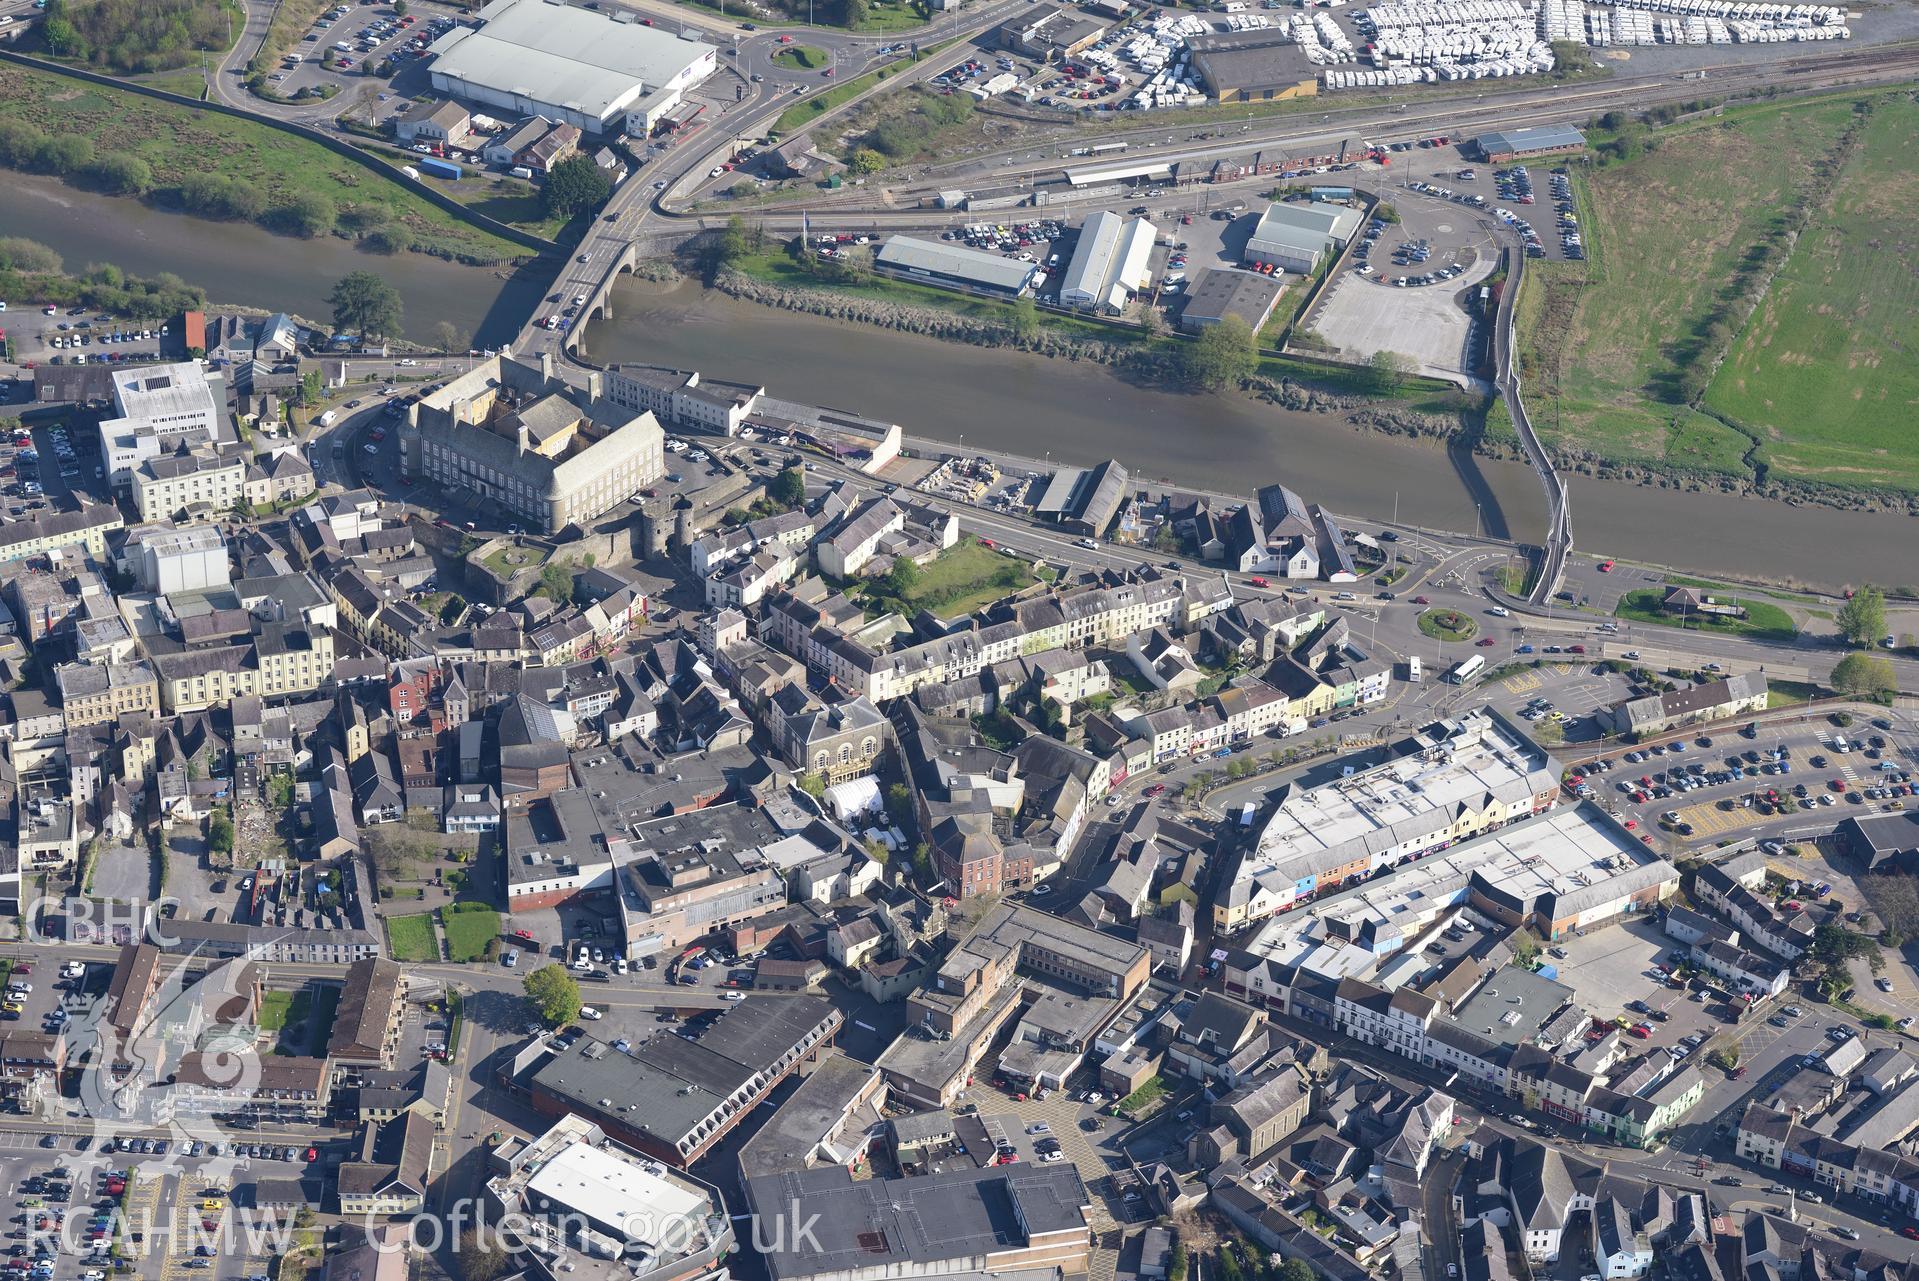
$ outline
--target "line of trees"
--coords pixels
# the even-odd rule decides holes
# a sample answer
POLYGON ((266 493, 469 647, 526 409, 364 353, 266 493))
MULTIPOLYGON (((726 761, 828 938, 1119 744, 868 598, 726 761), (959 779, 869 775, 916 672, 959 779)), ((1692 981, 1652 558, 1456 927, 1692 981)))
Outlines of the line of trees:
POLYGON ((391 253, 413 247, 414 237, 405 227, 397 225, 386 207, 374 204, 341 209, 323 193, 299 190, 275 202, 254 183, 209 172, 188 173, 176 183, 160 184, 147 160, 129 151, 100 151, 84 134, 48 133, 30 122, 0 118, 0 167, 57 176, 71 183, 115 195, 137 197, 207 219, 251 222, 280 233, 308 239, 339 232, 376 251, 391 253))
POLYGON ((140 319, 159 319, 206 307, 205 293, 169 272, 150 279, 131 276, 113 264, 91 264, 79 275, 68 275, 58 254, 48 247, 24 238, 0 237, 0 296, 17 298, 30 297, 63 306, 83 305, 140 319))

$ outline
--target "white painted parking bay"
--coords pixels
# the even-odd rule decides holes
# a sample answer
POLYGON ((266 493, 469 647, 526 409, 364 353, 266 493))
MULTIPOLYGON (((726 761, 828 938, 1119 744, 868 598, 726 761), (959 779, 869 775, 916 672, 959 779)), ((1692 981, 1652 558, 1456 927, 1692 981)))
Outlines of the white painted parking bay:
MULTIPOLYGON (((1421 374, 1456 380, 1466 369, 1471 322, 1455 301, 1465 290, 1490 275, 1497 260, 1486 254, 1455 280, 1424 286, 1398 288, 1344 269, 1313 325, 1322 339, 1340 350, 1343 357, 1363 364, 1380 350, 1399 351, 1414 360, 1421 374)), ((1412 269, 1390 264, 1382 268, 1389 276, 1403 274, 1412 269)))

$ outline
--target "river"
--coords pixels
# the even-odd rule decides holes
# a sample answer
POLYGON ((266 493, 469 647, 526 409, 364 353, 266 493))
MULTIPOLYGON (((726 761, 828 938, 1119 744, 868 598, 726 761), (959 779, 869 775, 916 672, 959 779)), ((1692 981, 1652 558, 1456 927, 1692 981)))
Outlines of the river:
MULTIPOLYGON (((1021 454, 1089 462, 1111 456, 1146 476, 1239 494, 1278 480, 1338 512, 1369 515, 1464 532, 1482 518, 1486 532, 1536 541, 1544 531, 1544 498, 1533 472, 1521 464, 1466 458, 1434 445, 1352 429, 1332 415, 1284 410, 1233 396, 1195 396, 1135 385, 1104 367, 974 346, 767 308, 684 283, 670 289, 622 278, 613 292, 613 321, 594 321, 584 334, 584 354, 598 361, 631 360, 698 369, 718 379, 762 381, 779 395, 900 422, 912 434, 1021 454)), ((1895 584, 1912 579, 1910 548, 1919 528, 1910 518, 1573 477, 1570 484, 1575 543, 1581 548, 1704 572, 1834 586, 1868 579, 1895 584)))
POLYGON ((510 341, 540 298, 552 268, 545 263, 507 279, 497 269, 474 267, 411 252, 389 256, 363 252, 337 236, 305 241, 275 235, 249 223, 214 223, 157 209, 134 199, 105 196, 76 189, 54 179, 7 170, 0 184, 0 234, 25 237, 54 248, 73 272, 91 263, 111 263, 134 275, 151 277, 169 271, 204 289, 211 301, 295 313, 322 324, 332 312, 325 300, 337 279, 355 270, 372 270, 392 283, 403 297, 405 338, 430 344, 438 321, 448 320, 486 347, 510 341))
MULTIPOLYGON (((1544 503, 1535 477, 1523 465, 1470 458, 1432 445, 1353 430, 1333 416, 1282 410, 1234 396, 1193 396, 1132 384, 1103 367, 983 348, 759 307, 685 284, 667 289, 623 277, 613 292, 614 320, 592 322, 584 336, 588 356, 697 368, 716 378, 763 382, 774 394, 900 422, 911 434, 1015 453, 1084 463, 1114 456, 1141 476, 1240 494, 1279 480, 1334 510, 1431 526, 1536 540, 1544 530, 1544 503)), ((371 256, 336 238, 297 242, 245 224, 210 223, 65 186, 55 180, 9 172, 0 187, 0 232, 49 244, 74 268, 107 261, 141 276, 170 271, 205 289, 211 300, 324 318, 333 281, 355 269, 377 270, 402 292, 408 336, 424 342, 443 318, 491 346, 512 337, 546 285, 540 268, 513 277, 415 254, 371 256)), ((1576 544, 1583 549, 1714 573, 1833 586, 1863 580, 1909 582, 1915 525, 1912 519, 1576 478, 1570 486, 1576 544)))

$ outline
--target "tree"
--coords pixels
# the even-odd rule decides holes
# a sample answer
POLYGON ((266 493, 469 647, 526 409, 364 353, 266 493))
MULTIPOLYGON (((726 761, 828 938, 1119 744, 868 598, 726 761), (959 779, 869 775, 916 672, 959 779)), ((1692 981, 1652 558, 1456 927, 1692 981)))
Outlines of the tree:
POLYGON ((42 144, 36 159, 37 166, 47 172, 65 175, 75 173, 92 164, 95 156, 94 143, 88 138, 74 133, 49 136, 42 144))
POLYGON ((1841 660, 1834 668, 1829 681, 1836 692, 1880 700, 1887 698, 1897 690, 1896 673, 1890 660, 1879 654, 1854 653, 1841 660))
POLYGON ((875 172, 884 167, 886 162, 884 156, 873 148, 862 148, 855 149, 848 161, 848 170, 857 175, 865 175, 875 172))
POLYGON ((915 846, 913 857, 913 864, 917 875, 923 880, 930 880, 934 869, 931 846, 926 842, 922 841, 915 846))
POLYGON ((769 496, 789 510, 799 507, 805 500, 804 471, 798 467, 789 467, 781 471, 769 487, 769 496))
POLYGON ((358 335, 364 341, 396 334, 400 327, 403 305, 399 292, 379 275, 365 271, 355 271, 342 278, 327 298, 333 313, 335 328, 341 332, 358 335))
POLYGON ((589 155, 577 153, 551 168, 541 192, 542 205, 549 215, 568 217, 595 209, 606 201, 611 191, 610 179, 589 155))
POLYGON ((1810 955, 1813 960, 1827 969, 1829 976, 1843 976, 1853 960, 1864 959, 1875 973, 1883 969, 1884 963, 1880 945, 1868 936, 1841 925, 1825 924, 1815 928, 1810 955))
POLYGON ((538 1011, 541 1019, 551 1027, 558 1027, 571 1022, 578 1017, 582 1002, 578 983, 565 967, 557 964, 549 964, 528 974, 523 981, 524 991, 538 1011))
POLYGON ((495 1281, 507 1270, 508 1258, 504 1250, 498 1245, 498 1234, 474 1230, 464 1236, 456 1249, 456 1260, 461 1281, 495 1281))
POLYGON ((324 398, 325 391, 323 375, 316 369, 306 371, 301 374, 297 395, 299 402, 303 405, 310 405, 318 403, 324 398))
POLYGON ((1531 931, 1522 929, 1514 933, 1511 938, 1515 959, 1521 966, 1528 966, 1537 959, 1540 949, 1539 941, 1531 931))
POLYGON ((1188 1260, 1185 1246, 1177 1242, 1173 1247, 1167 1273, 1168 1281, 1186 1281, 1188 1273, 1188 1260))
POLYGON ((286 203, 273 208, 268 220, 274 227, 289 234, 310 238, 331 232, 336 224, 337 211, 333 203, 324 196, 311 192, 300 192, 286 203))
POLYGON ((574 582, 572 574, 565 566, 555 563, 550 563, 542 568, 536 594, 545 596, 560 605, 571 604, 574 592, 574 582))
POLYGON ((903 556, 896 559, 886 575, 885 590, 888 595, 903 600, 908 597, 919 584, 921 577, 919 566, 909 557, 903 556))
POLYGON ((151 186, 153 179, 151 169, 144 160, 137 156, 126 152, 108 152, 96 158, 91 171, 92 177, 102 190, 111 194, 143 196, 151 186))
POLYGON ((1382 349, 1376 352, 1371 359, 1369 366, 1374 389, 1381 394, 1392 395, 1397 394, 1413 371, 1413 363, 1410 358, 1399 352, 1382 349))
POLYGON ((1039 329, 1039 318, 1037 306, 1031 298, 1023 297, 1013 303, 1011 325, 1015 337, 1023 342, 1035 336, 1039 329))
POLYGON ((234 828, 230 817, 225 809, 217 809, 210 815, 208 826, 208 847, 212 852, 223 856, 231 854, 234 848, 234 828))
POLYGON ((1867 585, 1859 589, 1840 607, 1835 620, 1839 633, 1849 643, 1856 646, 1866 646, 1876 643, 1885 633, 1885 606, 1883 594, 1877 588, 1867 585))
POLYGON ((1241 382, 1256 371, 1258 360, 1254 334, 1248 325, 1237 317, 1228 317, 1219 324, 1207 328, 1196 338, 1180 346, 1175 363, 1178 378, 1187 387, 1196 390, 1217 391, 1241 382))
POLYGON ((395 16, 405 17, 409 10, 408 0, 392 0, 391 9, 395 16))
POLYGON ((445 320, 437 321, 433 331, 436 345, 442 352, 453 353, 465 351, 471 347, 471 336, 464 330, 445 320))
POLYGON ((1277 1281, 1315 1281, 1315 1274, 1309 1264, 1298 1258, 1289 1258, 1284 1261, 1276 1273, 1277 1281))
POLYGON ((1707 1057, 1709 1063, 1729 1073, 1737 1067, 1741 1056, 1738 1042, 1733 1042, 1715 1048, 1707 1057))
POLYGON ((913 793, 902 783, 894 783, 888 789, 886 795, 886 804, 889 817, 895 825, 903 827, 911 823, 914 813, 913 793))
POLYGON ((820 774, 815 772, 808 772, 799 777, 798 784, 800 789, 815 800, 823 798, 826 788, 825 778, 820 774))
POLYGON ((888 860, 889 853, 885 844, 876 838, 869 838, 864 842, 863 849, 865 854, 871 861, 884 865, 888 860))
POLYGON ((717 236, 710 239, 705 253, 706 265, 709 272, 716 272, 748 254, 751 246, 744 222, 738 216, 729 218, 726 228, 717 236))

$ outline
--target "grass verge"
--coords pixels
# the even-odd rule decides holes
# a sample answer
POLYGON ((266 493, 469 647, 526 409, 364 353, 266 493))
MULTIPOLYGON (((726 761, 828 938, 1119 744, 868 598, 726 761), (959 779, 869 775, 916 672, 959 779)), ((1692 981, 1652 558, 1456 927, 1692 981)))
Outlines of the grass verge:
MULTIPOLYGON (((900 69, 915 65, 911 59, 890 64, 858 77, 838 83, 833 88, 808 96, 782 113, 773 126, 773 133, 782 135, 804 128, 830 110, 852 100, 882 82, 895 76, 900 69)), ((948 41, 922 49, 919 60, 934 56, 952 42, 948 41)))
POLYGON ((1736 601, 1748 611, 1744 619, 1704 615, 1680 617, 1664 613, 1659 605, 1666 592, 1658 587, 1627 592, 1614 610, 1617 617, 1644 624, 1779 642, 1791 642, 1798 632, 1790 617, 1776 605, 1743 597, 1736 601))

